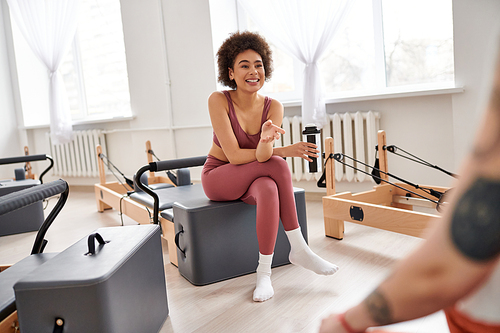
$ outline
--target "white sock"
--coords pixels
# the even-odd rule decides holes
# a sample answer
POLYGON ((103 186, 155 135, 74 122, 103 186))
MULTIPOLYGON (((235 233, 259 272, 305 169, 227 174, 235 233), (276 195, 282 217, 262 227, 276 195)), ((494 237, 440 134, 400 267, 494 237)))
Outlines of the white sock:
POLYGON ((301 232, 300 226, 299 228, 292 230, 286 232, 291 248, 289 259, 291 263, 305 268, 322 275, 330 275, 335 273, 339 268, 339 267, 321 258, 312 251, 307 244, 301 232))
POLYGON ((271 275, 271 269, 273 254, 269 255, 264 255, 259 252, 259 264, 257 268, 257 278, 256 287, 253 294, 253 300, 257 302, 262 302, 267 300, 274 296, 274 290, 272 286, 270 277, 271 275))

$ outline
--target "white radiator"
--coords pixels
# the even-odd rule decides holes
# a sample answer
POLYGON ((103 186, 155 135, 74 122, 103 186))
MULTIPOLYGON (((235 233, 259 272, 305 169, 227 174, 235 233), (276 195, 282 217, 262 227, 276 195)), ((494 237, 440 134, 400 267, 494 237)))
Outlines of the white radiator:
MULTIPOLYGON (((373 167, 375 160, 375 147, 377 144, 377 133, 379 129, 379 120, 380 116, 378 112, 367 111, 369 112, 360 112, 328 114, 329 124, 321 130, 321 152, 324 153, 324 140, 328 137, 333 137, 334 141, 334 153, 342 153, 369 165, 373 167)), ((275 144, 277 147, 289 145, 302 140, 302 131, 304 128, 300 116, 284 117, 282 126, 286 132, 275 144)), ((300 157, 286 158, 295 181, 308 180, 317 181, 321 175, 320 173, 310 173, 306 172, 306 161, 300 157)), ((337 162, 335 162, 335 175, 336 181, 355 181, 359 182, 372 180, 369 176, 337 162)), ((345 162, 371 174, 371 169, 358 163, 345 158, 345 162)), ((320 161, 324 165, 324 158, 320 161)))
POLYGON ((70 143, 56 145, 51 143, 50 133, 46 133, 50 144, 50 154, 54 160, 53 175, 64 177, 98 177, 99 175, 96 152, 96 146, 101 145, 104 156, 106 153, 105 134, 100 130, 86 130, 82 131, 73 131, 74 138, 70 143))

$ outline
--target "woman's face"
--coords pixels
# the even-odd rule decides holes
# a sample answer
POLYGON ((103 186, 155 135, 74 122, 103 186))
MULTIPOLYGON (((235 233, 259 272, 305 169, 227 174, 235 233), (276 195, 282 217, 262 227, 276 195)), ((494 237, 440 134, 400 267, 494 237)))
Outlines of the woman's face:
POLYGON ((247 90, 252 92, 257 91, 262 88, 265 80, 265 70, 261 56, 253 50, 250 49, 238 54, 233 65, 233 68, 229 68, 229 78, 235 81, 238 90, 247 90))

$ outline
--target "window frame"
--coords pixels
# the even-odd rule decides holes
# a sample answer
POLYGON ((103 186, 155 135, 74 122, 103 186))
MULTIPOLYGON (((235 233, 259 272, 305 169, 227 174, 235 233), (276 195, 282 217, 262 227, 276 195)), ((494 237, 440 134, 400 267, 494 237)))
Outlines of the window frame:
MULTIPOLYGON (((16 102, 19 110, 18 121, 20 129, 27 129, 48 128, 50 125, 50 115, 48 99, 48 93, 44 94, 38 93, 36 109, 28 100, 27 94, 31 96, 34 90, 43 91, 47 91, 49 85, 45 66, 34 54, 11 17, 9 7, 5 5, 7 20, 4 21, 4 28, 9 40, 9 48, 13 47, 7 56, 13 60, 10 63, 12 76, 14 74, 13 84, 15 84, 16 102), (36 114, 42 114, 36 120, 30 123, 25 120, 32 117, 36 114), (28 80, 26 72, 31 72, 28 80), (28 67, 28 69, 22 67, 28 67)), ((70 47, 74 55, 73 62, 75 66, 77 81, 79 93, 80 113, 71 115, 72 125, 81 125, 99 123, 103 123, 111 121, 128 121, 136 118, 132 108, 130 97, 128 107, 124 110, 120 112, 109 112, 99 115, 92 115, 88 112, 83 69, 81 62, 80 46, 78 42, 78 28, 70 47)), ((127 87, 129 96, 131 95, 128 71, 128 67, 126 65, 127 77, 127 87)), ((127 58, 125 53, 125 62, 127 58)))
MULTIPOLYGON (((373 30, 373 34, 375 49, 375 80, 373 88, 369 91, 362 91, 358 90, 346 91, 324 94, 326 104, 389 98, 420 96, 429 95, 462 93, 465 88, 456 86, 456 80, 445 82, 424 83, 412 85, 388 86, 387 81, 385 52, 384 41, 384 33, 382 0, 372 0, 373 30)), ((280 100, 284 106, 301 106, 303 87, 303 74, 304 66, 297 58, 293 57, 294 67, 295 90, 290 92, 268 93, 267 95, 273 98, 280 100)), ((235 12, 238 30, 245 30, 247 26, 247 14, 241 5, 236 1, 236 5, 232 8, 235 12)), ((213 5, 214 0, 210 0, 212 7, 213 5)), ((216 47, 214 44, 214 52, 216 52, 216 47)))

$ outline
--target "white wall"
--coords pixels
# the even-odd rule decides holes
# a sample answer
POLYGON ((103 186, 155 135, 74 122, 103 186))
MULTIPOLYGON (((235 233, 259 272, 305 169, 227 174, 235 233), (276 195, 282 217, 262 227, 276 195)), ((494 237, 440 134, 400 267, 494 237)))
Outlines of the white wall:
MULTIPOLYGON (((76 128, 97 127, 112 131, 108 135, 108 156, 126 174, 130 176, 146 162, 144 141, 151 139, 155 153, 163 159, 207 154, 211 141, 211 131, 207 108, 207 97, 216 87, 208 0, 190 1, 166 0, 140 2, 132 0, 121 0, 130 84, 132 106, 136 117, 130 121, 115 122, 82 126, 76 128)), ((373 110, 382 113, 381 128, 386 130, 389 143, 397 145, 441 167, 455 171, 469 146, 475 131, 474 126, 484 107, 487 80, 495 50, 495 28, 500 6, 500 2, 496 0, 454 0, 455 72, 457 83, 466 89, 462 94, 383 99, 369 101, 331 104, 326 107, 328 113, 364 110, 373 110)), ((449 185, 452 179, 433 170, 418 166, 392 156, 389 160, 390 172, 421 184, 449 185)), ((46 153, 48 149, 44 134, 48 129, 28 130, 28 139, 31 153, 46 153)), ((0 106, 5 104, 3 97, 10 94, 10 88, 0 81, 0 106)), ((0 71, 5 70, 5 46, 0 38, 0 71)), ((72 184, 94 184, 98 179, 76 179, 66 179, 72 184)), ((338 184, 338 190, 359 189, 359 184, 338 184)), ((311 183, 303 186, 310 191, 323 191, 311 183)), ((286 108, 285 113, 300 113, 299 108, 286 108)), ((199 169, 193 172, 193 179, 199 179, 199 169)), ((11 116, 10 124, 14 127, 15 117, 11 116)), ((0 131, 3 150, 4 142, 3 131, 0 131)), ((12 101, 5 108, 13 109, 12 101)), ((0 150, 3 157, 8 152, 0 150)), ((369 187, 373 184, 368 183, 361 186, 369 187)))
POLYGON ((481 0, 471 1, 456 0, 453 2, 454 20, 459 23, 454 25, 455 74, 457 84, 465 87, 466 93, 460 95, 456 95, 452 98, 454 141, 453 149, 457 165, 471 148, 475 131, 485 107, 490 90, 494 63, 496 59, 500 38, 500 23, 498 19, 500 12, 500 1, 494 0, 481 0))
MULTIPOLYGON (((8 52, 7 46, 9 42, 7 32, 4 27, 4 21, 9 19, 8 15, 3 15, 6 13, 4 9, 4 3, 0 3, 0 116, 2 127, 0 131, 0 158, 7 157, 18 156, 23 155, 23 148, 20 143, 16 117, 10 71, 8 52)), ((13 168, 18 168, 24 166, 21 164, 9 165, 0 166, 0 179, 13 178, 14 174, 13 168)))

